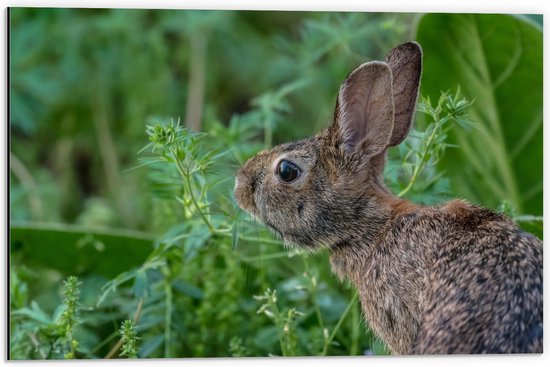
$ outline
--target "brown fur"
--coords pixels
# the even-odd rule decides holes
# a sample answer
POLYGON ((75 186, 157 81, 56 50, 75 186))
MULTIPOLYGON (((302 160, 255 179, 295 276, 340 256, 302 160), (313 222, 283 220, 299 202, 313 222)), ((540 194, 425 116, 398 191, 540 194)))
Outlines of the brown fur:
POLYGON ((460 200, 454 200, 440 207, 423 207, 397 198, 385 187, 382 176, 387 148, 400 143, 409 132, 420 78, 421 52, 417 44, 408 42, 391 50, 385 62, 364 63, 347 77, 340 90, 332 125, 314 137, 278 146, 249 160, 239 171, 235 188, 235 196, 240 206, 264 222, 282 237, 286 243, 309 249, 328 248, 333 271, 340 277, 351 280, 358 290, 364 315, 369 325, 394 354, 483 353, 513 353, 542 352, 542 241, 522 231, 505 216, 460 200), (281 159, 289 160, 301 168, 301 175, 294 182, 286 183, 277 178, 276 168, 281 159))

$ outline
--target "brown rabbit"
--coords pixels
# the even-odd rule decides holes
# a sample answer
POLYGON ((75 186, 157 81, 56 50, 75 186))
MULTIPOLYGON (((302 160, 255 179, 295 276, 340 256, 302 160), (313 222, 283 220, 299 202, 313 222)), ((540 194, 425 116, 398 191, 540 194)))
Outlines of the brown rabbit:
POLYGON ((407 42, 390 51, 384 62, 374 61, 363 64, 349 74, 339 90, 332 126, 313 137, 275 147, 252 158, 239 170, 234 193, 240 206, 278 233, 286 243, 310 249, 328 248, 333 272, 354 282, 360 296, 363 312, 368 324, 395 354, 502 353, 542 353, 543 324, 542 319, 542 241, 522 231, 506 216, 457 199, 439 207, 419 206, 396 197, 384 186, 383 171, 387 149, 402 142, 410 129, 414 114, 421 72, 422 49, 415 42, 407 42))

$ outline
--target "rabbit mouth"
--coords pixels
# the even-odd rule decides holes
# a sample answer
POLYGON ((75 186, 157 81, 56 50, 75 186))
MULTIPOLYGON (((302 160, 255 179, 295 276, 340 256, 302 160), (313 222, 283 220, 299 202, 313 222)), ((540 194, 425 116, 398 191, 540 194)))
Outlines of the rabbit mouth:
POLYGON ((265 221, 265 223, 268 227, 274 231, 282 238, 284 238, 284 237, 282 233, 278 228, 269 222, 267 221, 265 221))

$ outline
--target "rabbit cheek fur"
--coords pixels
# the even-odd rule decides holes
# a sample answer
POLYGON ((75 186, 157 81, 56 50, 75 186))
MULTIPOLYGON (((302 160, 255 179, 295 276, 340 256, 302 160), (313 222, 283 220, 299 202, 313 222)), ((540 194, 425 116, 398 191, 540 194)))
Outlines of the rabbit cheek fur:
POLYGON ((332 125, 314 137, 276 147, 251 158, 238 172, 234 194, 239 205, 271 228, 289 244, 295 244, 307 249, 328 248, 333 271, 341 278, 347 278, 356 285, 364 315, 369 325, 394 354, 503 353, 542 352, 542 241, 522 231, 505 216, 460 200, 454 200, 441 207, 422 207, 397 198, 385 187, 382 174, 388 148, 404 141, 412 123, 421 73, 421 50, 419 44, 408 42, 390 50, 385 62, 365 63, 349 74, 339 91, 332 125), (302 170, 299 178, 290 183, 279 181, 277 166, 282 159, 292 162, 302 170))

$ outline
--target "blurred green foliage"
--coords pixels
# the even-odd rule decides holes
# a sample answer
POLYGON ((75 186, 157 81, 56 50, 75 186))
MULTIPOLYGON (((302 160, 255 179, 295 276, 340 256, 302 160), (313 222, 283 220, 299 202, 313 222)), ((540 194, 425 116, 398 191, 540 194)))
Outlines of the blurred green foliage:
POLYGON ((340 80, 350 67, 369 57, 382 56, 387 45, 401 41, 413 17, 403 15, 257 12, 96 9, 31 9, 15 8, 10 10, 10 120, 13 155, 32 173, 19 192, 17 183, 26 176, 14 171, 11 218, 25 220, 98 221, 109 225, 148 229, 150 207, 145 192, 143 171, 121 172, 134 165, 136 152, 142 147, 144 124, 160 117, 184 118, 190 109, 202 109, 204 128, 229 121, 235 115, 249 111, 250 103, 263 105, 271 89, 300 80, 308 82, 288 105, 277 106, 269 116, 258 112, 269 130, 275 130, 275 142, 310 134, 330 117, 333 96, 340 80), (188 83, 197 71, 203 73, 204 105, 185 106, 193 92, 188 83), (198 36, 205 38, 204 63, 203 68, 191 68, 192 61, 198 36), (24 209, 27 191, 38 197, 42 211, 34 212, 24 209), (306 123, 276 126, 290 109, 294 120, 306 123))
POLYGON ((543 110, 543 80, 542 27, 521 17, 510 15, 472 14, 430 14, 423 17, 418 26, 417 40, 423 45, 425 71, 422 87, 423 94, 431 95, 447 88, 460 85, 465 96, 475 102, 471 112, 477 131, 454 130, 451 134, 448 142, 458 145, 460 149, 451 150, 442 163, 447 172, 455 193, 475 202, 490 206, 496 209, 503 199, 509 200, 520 213, 542 215, 543 110))
MULTIPOLYGON (((366 60, 381 59, 392 46, 414 37, 418 15, 361 13, 12 8, 9 12, 10 42, 10 333, 11 359, 135 357, 192 357, 292 355, 352 355, 388 353, 363 323, 353 288, 332 276, 326 253, 308 257, 296 250, 289 251, 264 228, 236 208, 232 193, 234 176, 238 166, 264 147, 313 134, 330 121, 339 84, 352 68, 366 60), (68 303, 76 320, 69 331, 58 331, 68 303), (78 301, 63 289, 63 284, 71 284, 78 301)), ((420 104, 419 127, 398 149, 391 150, 386 175, 390 188, 414 201, 433 204, 456 195, 440 157, 457 147, 447 146, 447 135, 465 129, 454 123, 465 123, 469 101, 454 93, 457 84, 443 87, 453 92, 440 98, 440 89, 429 94, 420 104)), ((512 198, 504 197, 501 209, 542 237, 541 219, 517 209, 512 198)), ((424 76, 434 72, 427 67, 424 76)))

